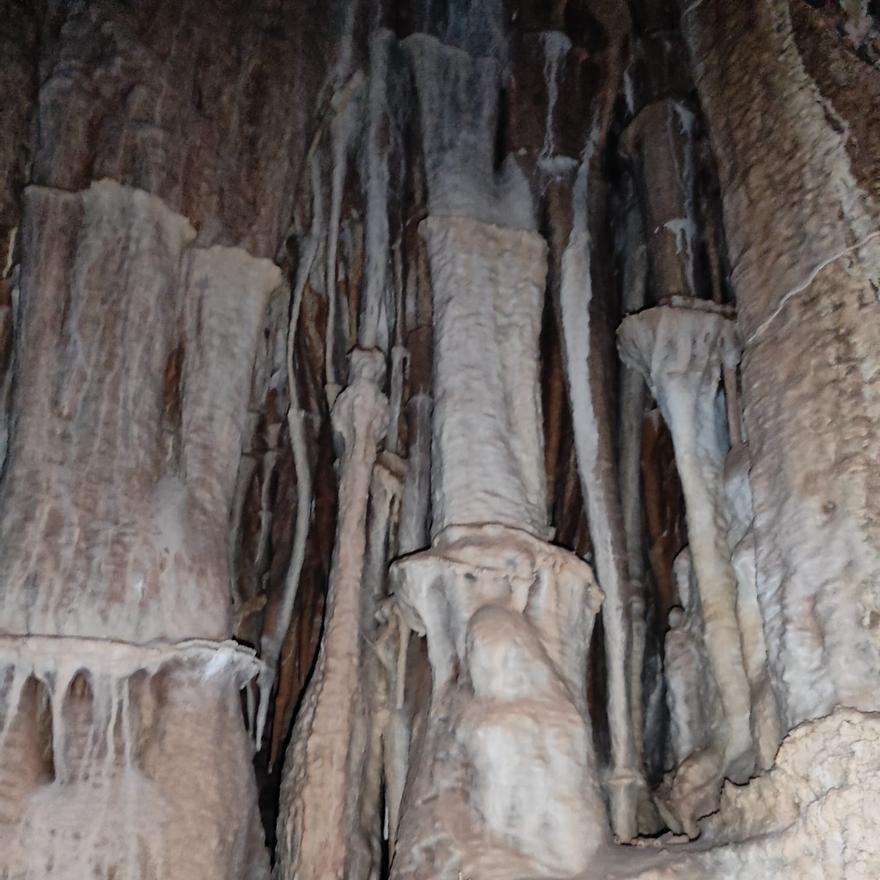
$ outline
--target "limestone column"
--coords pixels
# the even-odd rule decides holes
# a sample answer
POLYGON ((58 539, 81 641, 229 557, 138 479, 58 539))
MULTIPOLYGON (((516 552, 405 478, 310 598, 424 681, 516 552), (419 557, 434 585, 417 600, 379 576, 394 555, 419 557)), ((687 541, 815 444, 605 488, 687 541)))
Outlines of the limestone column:
MULTIPOLYGON (((109 181, 102 181, 79 193, 34 186, 26 191, 21 274, 22 318, 16 340, 14 422, 0 494, 0 545, 4 560, 0 589, 0 664, 3 668, 5 728, 15 731, 36 708, 29 696, 39 686, 50 706, 53 776, 41 779, 17 808, 4 846, 13 866, 57 879, 103 872, 148 879, 266 869, 247 742, 237 691, 258 671, 252 653, 226 641, 232 632, 226 532, 258 338, 268 295, 282 283, 279 268, 236 247, 195 247, 192 225, 154 195, 109 181), (192 776, 211 754, 221 756, 229 772, 196 782, 192 776), (135 798, 141 805, 136 815, 121 808, 135 798), (193 754, 193 730, 198 727, 200 756, 193 754), (133 849, 119 848, 120 838, 130 839, 133 849), (232 807, 233 792, 244 810, 232 807), (204 812, 192 811, 195 796, 204 812)), ((13 741, 0 745, 0 766, 13 768, 31 761, 20 749, 40 750, 40 739, 13 741)))
POLYGON ((422 224, 430 259, 434 296, 434 331, 433 540, 431 549, 400 559, 391 570, 398 606, 412 629, 426 637, 433 681, 428 719, 416 753, 412 754, 392 875, 397 880, 457 877, 571 877, 584 870, 608 834, 586 712, 586 649, 600 595, 588 566, 572 554, 547 543, 537 350, 546 266, 546 244, 534 232, 497 226, 464 217, 431 216, 422 224))

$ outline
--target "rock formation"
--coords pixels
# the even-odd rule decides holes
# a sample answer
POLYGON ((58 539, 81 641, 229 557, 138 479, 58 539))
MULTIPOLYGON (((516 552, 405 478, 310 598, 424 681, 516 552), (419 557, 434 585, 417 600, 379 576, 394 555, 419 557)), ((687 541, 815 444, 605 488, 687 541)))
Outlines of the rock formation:
POLYGON ((0 739, 0 877, 10 880, 265 880, 468 880, 879 877, 880 523, 878 472, 880 360, 880 9, 865 0, 558 0, 156 2, 0 1, 0 739))

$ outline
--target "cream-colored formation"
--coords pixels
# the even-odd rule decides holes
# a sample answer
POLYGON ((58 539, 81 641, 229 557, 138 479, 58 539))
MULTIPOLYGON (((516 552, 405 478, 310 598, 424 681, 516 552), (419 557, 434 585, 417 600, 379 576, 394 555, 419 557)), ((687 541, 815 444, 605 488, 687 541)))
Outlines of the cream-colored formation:
POLYGON ((559 305, 563 355, 571 409, 578 474, 586 509, 595 567, 605 598, 603 607, 604 647, 607 660, 608 695, 607 704, 611 765, 605 781, 612 829, 620 841, 628 842, 638 834, 637 813, 640 800, 645 801, 645 786, 637 761, 635 718, 631 712, 633 700, 641 701, 641 688, 633 685, 630 664, 634 646, 632 613, 634 596, 630 587, 622 509, 616 475, 616 456, 612 436, 608 428, 609 408, 603 407, 603 396, 607 400, 606 378, 600 355, 594 350, 599 331, 593 320, 593 294, 590 233, 588 223, 590 150, 579 166, 573 194, 574 206, 571 230, 560 263, 559 305))
POLYGON ((579 635, 589 631, 601 598, 588 566, 572 554, 504 525, 486 525, 451 529, 440 545, 395 563, 391 576, 407 625, 426 636, 433 678, 427 727, 405 792, 393 877, 402 880, 464 875, 493 879, 570 876, 586 868, 608 836, 586 713, 585 679, 586 643, 579 635))
POLYGON ((77 195, 38 187, 27 191, 21 282, 24 317, 17 343, 16 416, 0 498, 0 546, 5 564, 0 575, 0 624, 5 632, 109 637, 136 642, 201 637, 223 639, 230 633, 226 515, 231 505, 255 350, 268 295, 282 282, 278 267, 236 248, 193 248, 194 230, 185 218, 169 210, 158 197, 103 180, 77 195))
MULTIPOLYGON (((879 861, 876 839, 876 806, 880 783, 876 769, 880 761, 880 716, 840 708, 826 717, 801 725, 790 732, 778 751, 772 770, 745 786, 725 785, 718 812, 700 823, 701 839, 690 844, 661 839, 609 860, 604 876, 610 880, 700 880, 711 877, 720 880, 766 877, 782 880, 865 880, 876 877, 879 861)), ((593 875, 585 874, 578 880, 586 880, 593 875)))
POLYGON ((435 355, 432 472, 432 533, 435 538, 450 525, 500 523, 541 535, 547 535, 545 487, 537 347, 546 270, 546 243, 535 233, 491 225, 466 217, 449 218, 433 216, 424 221, 423 231, 430 261, 434 296, 435 355))

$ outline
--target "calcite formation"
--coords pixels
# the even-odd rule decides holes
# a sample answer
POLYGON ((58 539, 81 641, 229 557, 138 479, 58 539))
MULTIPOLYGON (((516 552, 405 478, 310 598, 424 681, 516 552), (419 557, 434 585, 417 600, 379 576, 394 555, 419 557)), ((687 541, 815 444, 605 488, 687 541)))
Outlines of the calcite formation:
POLYGON ((397 855, 391 876, 402 878, 477 876, 492 878, 571 875, 584 869, 608 836, 592 752, 583 678, 586 644, 577 634, 590 630, 601 598, 588 567, 573 555, 504 525, 452 528, 434 548, 397 562, 392 575, 407 624, 426 636, 433 680, 426 730, 404 796, 397 855), (511 760, 516 762, 517 773, 508 773, 511 760))
POLYGON ((537 352, 542 290, 546 272, 546 244, 534 233, 486 224, 467 217, 449 219, 430 216, 423 227, 429 255, 434 293, 435 352, 432 465, 432 531, 434 538, 449 526, 494 522, 546 536, 545 474, 539 465, 542 458, 537 352))
POLYGON ((763 877, 818 880, 865 880, 876 875, 878 860, 874 815, 878 786, 877 771, 880 725, 876 714, 839 709, 824 718, 798 726, 783 741, 770 772, 746 786, 725 785, 718 813, 701 823, 701 840, 694 844, 658 844, 654 854, 643 850, 624 867, 617 866, 605 876, 620 880, 635 877, 645 880, 715 877, 720 878, 763 877))
MULTIPOLYGON (((0 497, 0 541, 6 563, 0 589, 4 722, 15 745, 0 752, 5 777, 19 763, 30 769, 2 796, 11 798, 3 831, 9 877, 72 877, 90 873, 146 878, 183 876, 180 871, 264 870, 255 806, 244 815, 242 836, 221 841, 186 833, 198 825, 185 818, 196 796, 214 804, 218 815, 232 808, 223 802, 224 782, 214 776, 201 797, 194 782, 206 760, 182 742, 195 718, 235 719, 238 690, 258 673, 254 659, 223 642, 231 633, 225 527, 235 485, 229 466, 239 451, 256 342, 268 296, 282 282, 276 265, 235 248, 194 246, 195 231, 154 195, 103 180, 80 194, 33 186, 26 191, 21 290, 23 317, 17 336, 15 418, 0 497), (185 772, 173 772, 163 760, 167 748, 192 753, 185 772), (40 734, 41 691, 49 706, 49 741, 40 734), (81 826, 85 814, 94 818, 88 835, 81 826), (118 837, 130 840, 129 849, 117 850, 118 837)), ((218 726, 210 745, 245 792, 253 792, 245 730, 240 723, 218 726)))

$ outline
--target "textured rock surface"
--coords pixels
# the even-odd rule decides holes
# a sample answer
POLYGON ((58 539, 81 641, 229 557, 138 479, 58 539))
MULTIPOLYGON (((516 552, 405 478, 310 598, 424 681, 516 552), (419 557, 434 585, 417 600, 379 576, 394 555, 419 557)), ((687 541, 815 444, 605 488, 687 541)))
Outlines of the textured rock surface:
POLYGON ((287 225, 300 163, 289 159, 306 153, 310 118, 317 110, 315 103, 290 101, 292 88, 319 89, 323 65, 315 62, 315 37, 336 27, 332 16, 310 18, 310 2, 280 7, 268 0, 246 5, 224 0, 195 4, 140 3, 135 7, 109 0, 96 3, 53 4, 53 17, 45 19, 40 50, 38 132, 31 179, 40 185, 75 191, 88 188, 89 181, 110 178, 161 197, 171 209, 187 217, 199 235, 199 244, 239 245, 258 257, 274 257, 287 225), (307 51, 293 49, 307 35, 313 39, 307 51))
POLYGON ((772 0, 736 5, 708 1, 693 5, 683 18, 719 169, 739 320, 745 347, 742 375, 746 425, 751 451, 759 591, 772 682, 788 727, 842 704, 874 711, 879 697, 873 682, 880 662, 880 568, 880 511, 877 507, 878 376, 872 362, 880 340, 878 189, 876 116, 853 108, 854 89, 863 96, 877 92, 880 73, 829 42, 830 35, 812 37, 828 51, 802 53, 801 42, 818 23, 805 4, 772 0))
POLYGON ((612 878, 637 877, 641 880, 716 878, 722 880, 770 876, 782 880, 869 880, 880 870, 880 855, 876 843, 876 806, 880 783, 880 719, 876 714, 837 709, 831 716, 799 726, 784 739, 771 772, 745 786, 726 785, 718 814, 702 822, 699 842, 682 846, 666 845, 658 856, 645 855, 643 866, 635 856, 629 867, 605 875, 612 878))

